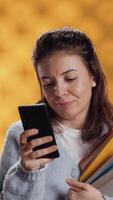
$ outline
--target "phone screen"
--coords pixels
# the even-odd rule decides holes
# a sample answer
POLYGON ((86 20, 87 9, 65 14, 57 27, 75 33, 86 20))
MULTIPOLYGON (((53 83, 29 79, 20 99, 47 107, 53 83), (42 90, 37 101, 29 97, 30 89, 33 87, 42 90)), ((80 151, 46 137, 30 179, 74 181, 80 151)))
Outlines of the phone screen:
MULTIPOLYGON (((49 115, 47 108, 47 105, 44 103, 41 103, 32 105, 27 105, 19 106, 18 108, 19 112, 22 122, 24 129, 25 130, 34 128, 38 129, 38 131, 37 135, 32 136, 28 138, 28 141, 30 141, 34 139, 39 138, 46 136, 52 136, 53 138, 54 139, 50 142, 45 144, 43 144, 32 149, 35 150, 33 151, 40 149, 52 146, 52 145, 56 145, 56 142, 54 134, 51 123, 49 115)), ((59 157, 59 153, 57 149, 56 151, 43 156, 41 157, 48 158, 54 158, 59 157)))

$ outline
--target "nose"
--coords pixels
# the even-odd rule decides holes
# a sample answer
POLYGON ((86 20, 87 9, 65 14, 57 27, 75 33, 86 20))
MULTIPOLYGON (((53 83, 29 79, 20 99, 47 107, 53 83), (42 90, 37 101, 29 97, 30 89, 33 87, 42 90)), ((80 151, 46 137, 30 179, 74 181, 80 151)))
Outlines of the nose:
POLYGON ((57 83, 54 89, 54 92, 57 97, 61 97, 67 94, 67 89, 66 84, 62 83, 57 83))

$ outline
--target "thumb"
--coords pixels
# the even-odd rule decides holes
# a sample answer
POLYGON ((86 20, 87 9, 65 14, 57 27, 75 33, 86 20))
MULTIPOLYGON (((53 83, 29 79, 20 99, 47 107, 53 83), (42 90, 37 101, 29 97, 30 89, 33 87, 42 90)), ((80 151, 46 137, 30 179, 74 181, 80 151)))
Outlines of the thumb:
POLYGON ((87 190, 86 184, 82 182, 75 180, 76 179, 67 178, 66 181, 66 183, 72 187, 75 187, 83 190, 87 190))

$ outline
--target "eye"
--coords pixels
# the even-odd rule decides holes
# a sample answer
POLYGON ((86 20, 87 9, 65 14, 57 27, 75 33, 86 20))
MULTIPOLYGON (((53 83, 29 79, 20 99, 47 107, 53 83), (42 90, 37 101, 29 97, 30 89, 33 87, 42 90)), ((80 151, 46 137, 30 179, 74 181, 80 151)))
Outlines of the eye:
POLYGON ((51 82, 52 83, 45 84, 44 83, 43 88, 47 89, 48 88, 53 87, 55 83, 51 82))
POLYGON ((65 80, 70 82, 76 80, 78 78, 76 77, 68 77, 66 78, 65 79, 65 80))

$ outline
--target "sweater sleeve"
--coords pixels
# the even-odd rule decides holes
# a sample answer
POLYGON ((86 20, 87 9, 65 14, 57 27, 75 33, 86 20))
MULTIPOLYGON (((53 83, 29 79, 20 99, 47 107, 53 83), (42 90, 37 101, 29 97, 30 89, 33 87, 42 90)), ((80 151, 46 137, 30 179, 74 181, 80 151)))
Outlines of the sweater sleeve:
POLYGON ((12 124, 8 130, 8 131, 2 155, 0 165, 0 189, 1 195, 0 199, 3 200, 30 200, 34 200, 39 199, 37 200, 42 200, 44 193, 45 175, 46 167, 37 171, 33 172, 26 171, 21 165, 20 161, 19 150, 19 139, 20 135, 23 131, 23 128, 19 121, 19 123, 12 124))
POLYGON ((1 195, 1 200, 22 200, 34 200, 38 199, 39 200, 43 200, 45 189, 46 168, 46 167, 41 169, 34 172, 30 172, 25 170, 18 161, 15 165, 10 168, 6 176, 4 181, 3 188, 1 195))
POLYGON ((7 172, 11 166, 13 166, 19 159, 19 152, 18 154, 19 148, 19 136, 22 131, 23 131, 22 126, 20 126, 20 122, 18 127, 18 123, 15 123, 11 125, 8 130, 6 136, 3 152, 1 156, 0 167, 0 192, 2 191, 4 179, 7 173, 7 172))

